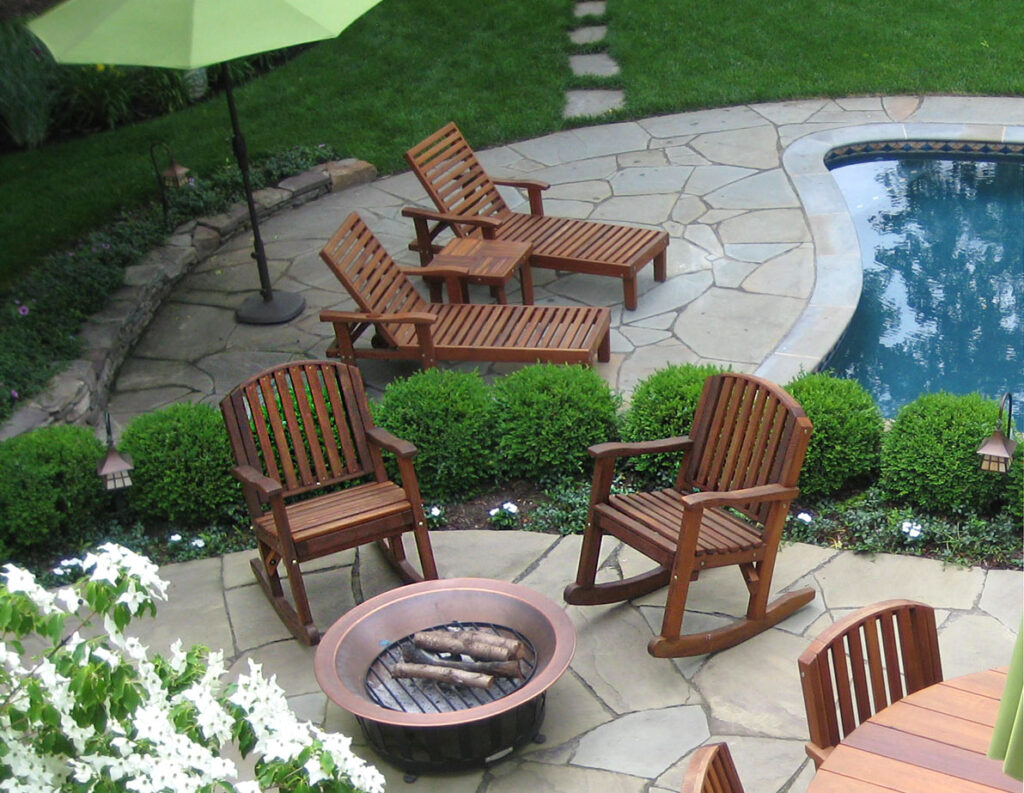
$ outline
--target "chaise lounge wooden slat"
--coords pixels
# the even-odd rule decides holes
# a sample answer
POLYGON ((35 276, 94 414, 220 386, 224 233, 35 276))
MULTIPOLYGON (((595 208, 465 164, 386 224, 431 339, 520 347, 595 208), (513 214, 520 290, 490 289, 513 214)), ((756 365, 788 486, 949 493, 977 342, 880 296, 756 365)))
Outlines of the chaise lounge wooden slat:
MULTIPOLYGON (((351 213, 322 251, 320 255, 359 306, 360 312, 321 311, 320 319, 334 324, 335 340, 326 353, 353 365, 357 358, 414 359, 427 369, 440 360, 575 363, 591 365, 596 359, 606 363, 610 357, 610 310, 604 307, 471 304, 455 302, 441 304, 428 302, 417 292, 404 271, 387 253, 357 213, 351 213), (374 328, 371 346, 357 348, 354 342, 370 327, 374 328)), ((451 301, 461 300, 462 291, 459 278, 466 274, 463 268, 422 267, 415 270, 418 275, 429 275, 445 279, 451 301)))
POLYGON ((416 238, 409 247, 419 252, 425 266, 442 247, 433 241, 447 227, 457 236, 480 235, 488 238, 532 243, 533 249, 530 262, 533 266, 622 278, 625 308, 634 310, 637 305, 637 273, 649 262, 653 261, 655 281, 665 281, 668 235, 666 231, 544 215, 541 193, 549 185, 536 181, 515 181, 490 179, 455 124, 451 122, 405 153, 406 160, 437 207, 438 212, 410 207, 402 212, 415 221, 416 238), (495 185, 507 185, 526 190, 529 196, 530 214, 510 211, 495 185))

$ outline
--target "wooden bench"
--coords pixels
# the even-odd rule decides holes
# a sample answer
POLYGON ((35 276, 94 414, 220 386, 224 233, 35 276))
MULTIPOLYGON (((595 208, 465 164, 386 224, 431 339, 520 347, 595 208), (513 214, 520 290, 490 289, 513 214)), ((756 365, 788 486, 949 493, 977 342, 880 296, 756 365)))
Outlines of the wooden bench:
POLYGON ((666 278, 667 231, 544 215, 541 192, 549 186, 539 181, 490 179, 455 124, 451 122, 405 153, 405 158, 439 211, 408 207, 402 213, 414 221, 416 237, 409 247, 419 252, 424 265, 442 248, 434 240, 447 227, 457 236, 480 235, 492 239, 527 242, 533 245, 531 266, 622 278, 625 308, 634 310, 637 305, 637 273, 649 262, 654 261, 654 279, 662 283, 666 278), (529 198, 530 214, 510 211, 495 185, 506 185, 526 190, 529 198))

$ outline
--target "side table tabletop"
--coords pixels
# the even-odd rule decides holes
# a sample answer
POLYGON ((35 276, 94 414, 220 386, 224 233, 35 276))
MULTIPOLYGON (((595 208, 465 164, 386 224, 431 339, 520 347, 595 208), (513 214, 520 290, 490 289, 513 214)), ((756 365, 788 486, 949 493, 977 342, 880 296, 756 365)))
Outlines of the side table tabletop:
MULTIPOLYGON (((469 274, 463 281, 463 299, 468 302, 468 284, 488 285, 498 304, 508 304, 504 286, 519 272, 523 305, 533 305, 533 286, 529 260, 532 253, 532 244, 521 242, 483 239, 475 237, 454 238, 431 261, 431 266, 456 266, 468 268, 469 274)), ((442 280, 426 278, 430 291, 431 302, 442 302, 442 280)))
POLYGON ((824 761, 808 787, 808 793, 984 793, 1003 791, 1021 793, 1021 783, 1002 772, 1002 762, 986 757, 1006 677, 1006 668, 979 672, 939 683, 918 691, 881 710, 846 736, 824 761))

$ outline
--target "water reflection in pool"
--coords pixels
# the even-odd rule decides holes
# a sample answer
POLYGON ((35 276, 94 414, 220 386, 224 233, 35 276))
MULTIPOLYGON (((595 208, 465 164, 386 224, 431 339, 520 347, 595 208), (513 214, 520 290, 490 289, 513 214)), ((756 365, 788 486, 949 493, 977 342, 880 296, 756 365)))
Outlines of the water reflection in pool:
POLYGON ((955 393, 978 391, 992 399, 1012 390, 1015 403, 1024 407, 1024 164, 1021 160, 983 161, 915 158, 854 163, 832 171, 853 214, 863 254, 864 286, 860 302, 847 332, 828 362, 828 368, 859 381, 873 394, 887 417, 922 393, 943 390, 955 393))

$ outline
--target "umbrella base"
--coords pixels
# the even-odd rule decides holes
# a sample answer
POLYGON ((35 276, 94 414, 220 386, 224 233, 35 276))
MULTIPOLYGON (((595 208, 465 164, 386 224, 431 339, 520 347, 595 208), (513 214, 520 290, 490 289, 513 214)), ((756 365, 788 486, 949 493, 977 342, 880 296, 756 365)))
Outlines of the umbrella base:
POLYGON ((301 295, 294 293, 274 291, 269 300, 264 299, 262 294, 253 295, 245 300, 235 313, 236 319, 239 323, 264 325, 281 324, 289 321, 299 315, 305 307, 305 300, 301 295))

